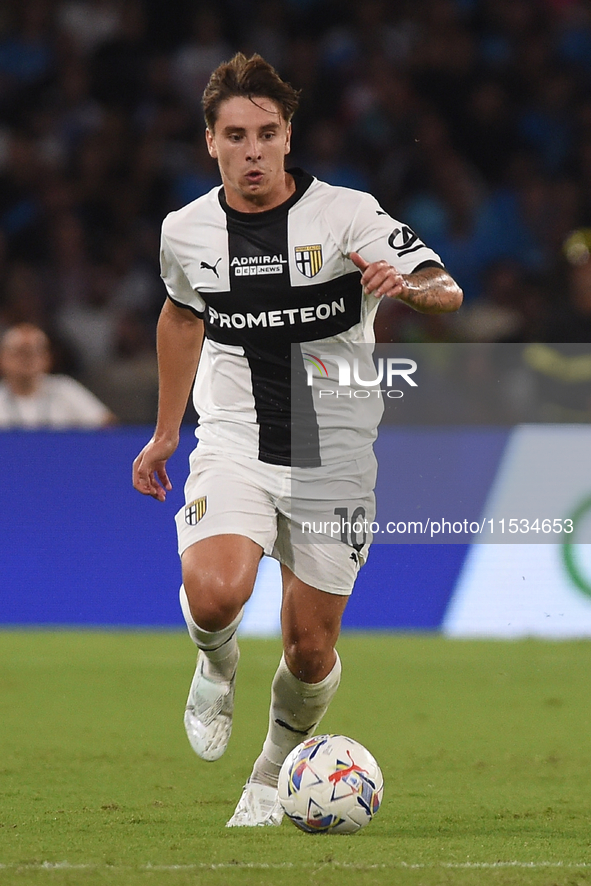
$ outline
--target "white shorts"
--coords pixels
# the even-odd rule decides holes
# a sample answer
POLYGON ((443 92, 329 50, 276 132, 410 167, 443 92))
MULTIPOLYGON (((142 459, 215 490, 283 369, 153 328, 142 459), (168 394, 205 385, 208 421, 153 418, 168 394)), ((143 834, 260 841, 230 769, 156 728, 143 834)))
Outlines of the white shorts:
POLYGON ((375 496, 376 462, 373 453, 345 464, 332 465, 321 468, 299 469, 268 464, 255 459, 220 454, 200 443, 190 456, 190 473, 185 486, 185 506, 176 514, 179 554, 201 539, 224 534, 236 534, 248 537, 261 546, 264 553, 282 562, 303 582, 326 592, 343 595, 351 593, 358 571, 367 558, 372 535, 357 525, 352 532, 345 515, 363 513, 371 524, 375 515, 375 496), (325 524, 332 521, 332 530, 325 524))

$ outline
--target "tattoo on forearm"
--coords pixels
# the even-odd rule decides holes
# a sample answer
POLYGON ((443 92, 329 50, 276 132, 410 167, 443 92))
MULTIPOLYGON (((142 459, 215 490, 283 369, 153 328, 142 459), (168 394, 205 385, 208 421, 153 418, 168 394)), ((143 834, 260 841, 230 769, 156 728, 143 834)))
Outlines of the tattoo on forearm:
POLYGON ((424 313, 440 313, 454 311, 460 306, 462 299, 462 291, 446 271, 436 268, 430 268, 408 275, 404 275, 405 290, 398 298, 406 304, 418 311, 424 313))

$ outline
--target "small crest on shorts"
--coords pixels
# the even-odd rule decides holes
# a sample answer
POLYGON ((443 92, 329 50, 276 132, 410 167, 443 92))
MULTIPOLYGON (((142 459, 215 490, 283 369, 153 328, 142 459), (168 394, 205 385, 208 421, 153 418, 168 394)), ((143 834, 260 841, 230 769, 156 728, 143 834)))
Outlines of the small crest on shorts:
POLYGON ((323 263, 322 248, 321 244, 305 246, 295 246, 295 260, 298 270, 305 276, 310 278, 316 276, 322 268, 323 263))
POLYGON ((207 496, 203 496, 188 504, 185 508, 185 522, 189 525, 194 526, 202 519, 206 512, 207 506, 207 496))

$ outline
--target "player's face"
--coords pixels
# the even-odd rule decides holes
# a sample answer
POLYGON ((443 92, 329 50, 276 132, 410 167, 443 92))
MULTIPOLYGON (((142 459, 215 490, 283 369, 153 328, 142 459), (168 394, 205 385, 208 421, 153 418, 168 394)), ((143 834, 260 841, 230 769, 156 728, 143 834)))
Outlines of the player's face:
POLYGON ((218 161, 227 201, 232 208, 247 212, 266 210, 282 203, 291 195, 294 186, 291 177, 285 174, 284 159, 290 149, 291 125, 284 120, 277 105, 272 100, 262 97, 247 98, 235 96, 220 104, 217 120, 213 131, 206 130, 206 139, 210 155, 218 161))

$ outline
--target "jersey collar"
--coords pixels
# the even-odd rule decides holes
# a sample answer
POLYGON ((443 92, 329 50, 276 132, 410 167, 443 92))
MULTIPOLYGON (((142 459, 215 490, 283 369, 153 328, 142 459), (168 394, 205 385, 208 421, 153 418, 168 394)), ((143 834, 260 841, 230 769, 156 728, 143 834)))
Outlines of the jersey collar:
POLYGON ((314 180, 312 175, 297 167, 285 170, 293 176, 296 188, 293 194, 283 203, 269 210, 251 213, 238 211, 228 205, 225 196, 223 185, 218 192, 218 197, 221 207, 228 216, 244 222, 253 224, 268 223, 276 218, 283 216, 298 202, 308 189, 314 180))

